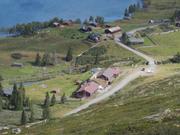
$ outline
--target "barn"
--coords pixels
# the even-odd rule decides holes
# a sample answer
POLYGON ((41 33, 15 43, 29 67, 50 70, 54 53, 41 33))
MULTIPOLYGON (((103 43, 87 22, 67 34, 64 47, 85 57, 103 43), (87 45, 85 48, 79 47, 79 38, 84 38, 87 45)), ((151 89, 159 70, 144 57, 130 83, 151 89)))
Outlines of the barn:
POLYGON ((117 26, 115 27, 110 27, 112 28, 105 29, 105 33, 108 34, 113 34, 117 33, 121 31, 121 27, 117 26))

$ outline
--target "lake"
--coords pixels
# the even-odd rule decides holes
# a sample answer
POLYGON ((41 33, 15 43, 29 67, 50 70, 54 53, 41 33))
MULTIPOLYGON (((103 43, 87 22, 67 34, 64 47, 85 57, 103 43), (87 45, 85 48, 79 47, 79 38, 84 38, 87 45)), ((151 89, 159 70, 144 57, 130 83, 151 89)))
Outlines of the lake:
POLYGON ((105 17, 106 21, 110 21, 122 18, 124 13, 125 8, 126 8, 131 4, 137 3, 138 0, 0 0, 0 27, 8 27, 14 25, 18 23, 24 23, 34 21, 45 21, 50 19, 56 16, 61 18, 68 19, 74 19, 79 18, 83 19, 87 18, 92 15, 93 16, 97 16, 97 15, 105 17))

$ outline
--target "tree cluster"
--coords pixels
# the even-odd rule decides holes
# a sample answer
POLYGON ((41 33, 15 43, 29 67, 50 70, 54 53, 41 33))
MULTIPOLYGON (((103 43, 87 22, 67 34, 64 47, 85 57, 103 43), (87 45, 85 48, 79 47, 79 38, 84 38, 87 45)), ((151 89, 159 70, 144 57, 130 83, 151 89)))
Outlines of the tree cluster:
POLYGON ((99 64, 99 63, 101 60, 101 56, 103 56, 107 51, 107 49, 103 46, 99 47, 96 47, 91 49, 87 52, 85 53, 81 56, 76 58, 76 65, 85 65, 90 64, 95 65, 99 64))
POLYGON ((57 64, 57 58, 55 53, 43 53, 45 54, 41 57, 42 56, 38 53, 37 52, 36 57, 34 63, 35 66, 53 66, 57 64))
POLYGON ((128 36, 126 32, 125 31, 122 35, 121 40, 121 42, 127 45, 129 41, 129 40, 128 36))
POLYGON ((13 27, 9 29, 9 33, 12 34, 22 35, 26 36, 28 35, 32 35, 36 34, 36 32, 42 29, 48 28, 49 27, 53 27, 53 23, 56 22, 62 23, 63 21, 63 19, 58 19, 60 18, 56 17, 48 21, 44 22, 33 22, 25 24, 18 24, 13 27))
POLYGON ((67 52, 67 54, 65 58, 66 61, 69 62, 73 60, 73 51, 71 47, 70 47, 67 52))
POLYGON ((95 17, 91 16, 90 15, 89 19, 85 19, 83 23, 83 24, 88 25, 90 21, 91 22, 94 22, 102 26, 105 24, 105 20, 104 17, 100 16, 95 17))
POLYGON ((98 16, 95 18, 95 22, 101 25, 104 25, 105 22, 104 17, 100 16, 98 16))
POLYGON ((56 96, 54 94, 52 98, 50 101, 50 96, 48 92, 47 91, 43 105, 43 114, 42 118, 45 119, 49 119, 50 117, 50 109, 49 108, 51 104, 55 105, 53 104, 56 104, 53 102, 56 102, 55 99, 52 99, 56 96), (53 103, 51 103, 52 101, 53 103))
POLYGON ((34 110, 32 106, 31 104, 30 111, 30 115, 28 115, 26 110, 24 108, 21 114, 21 122, 20 120, 22 126, 23 125, 24 125, 28 123, 28 122, 32 122, 31 123, 35 121, 34 110))
POLYGON ((131 15, 141 8, 139 1, 137 4, 133 4, 131 5, 127 8, 125 10, 124 16, 130 16, 131 15))
POLYGON ((176 63, 180 63, 180 52, 179 52, 175 55, 174 56, 172 59, 170 59, 171 62, 176 63))
POLYGON ((12 96, 11 94, 10 101, 10 105, 14 107, 12 108, 15 110, 23 110, 24 107, 29 107, 29 101, 30 103, 29 98, 26 97, 26 94, 25 89, 22 83, 21 83, 19 87, 17 87, 17 84, 14 84, 13 89, 12 96))
POLYGON ((8 99, 4 97, 3 87, 1 81, 0 82, 0 111, 2 111, 2 109, 6 109, 10 106, 8 106, 9 104, 9 100, 8 99))
MULTIPOLYGON (((51 118, 50 107, 56 105, 57 103, 56 95, 54 94, 52 94, 51 98, 48 91, 47 93, 46 91, 46 95, 43 103, 43 113, 42 118, 45 119, 50 119, 51 118)), ((66 97, 65 93, 61 96, 60 103, 63 104, 66 102, 66 97)))

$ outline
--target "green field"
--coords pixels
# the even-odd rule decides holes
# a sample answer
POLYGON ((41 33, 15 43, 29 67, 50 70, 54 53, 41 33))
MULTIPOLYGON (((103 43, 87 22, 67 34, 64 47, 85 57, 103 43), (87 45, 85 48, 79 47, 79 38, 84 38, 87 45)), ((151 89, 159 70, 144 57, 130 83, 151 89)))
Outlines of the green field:
POLYGON ((84 43, 83 40, 86 39, 87 35, 88 34, 84 34, 78 31, 79 27, 74 26, 74 27, 60 29, 58 28, 49 28, 45 30, 39 32, 37 35, 28 37, 24 37, 6 38, 0 39, 0 49, 2 52, 5 51, 9 52, 20 51, 25 51, 46 52, 44 51, 52 52, 56 51, 57 53, 66 54, 68 48, 71 47, 72 47, 74 51, 74 55, 77 54, 78 54, 82 51, 85 50, 91 46, 92 45, 88 43, 84 43))
MULTIPOLYGON (((180 69, 179 65, 170 65, 163 65, 158 68, 159 72, 156 76, 139 78, 128 85, 122 92, 117 94, 113 96, 108 100, 93 106, 73 116, 72 116, 58 120, 52 120, 46 125, 34 127, 29 130, 25 129, 27 130, 23 133, 40 134, 50 134, 57 135, 59 134, 70 135, 125 135, 123 134, 132 135, 154 135, 156 134, 161 135, 171 134, 175 135, 179 135, 180 130, 179 127, 180 116, 179 112, 180 104, 180 93, 179 89, 180 89, 179 81, 180 75, 179 73, 180 69), (156 120, 153 115, 160 115, 156 120), (169 114, 165 113, 167 110, 171 110, 169 114), (45 130, 37 130, 42 127, 45 130)), ((142 11, 136 12, 132 20, 128 21, 118 21, 111 23, 114 25, 118 25, 122 27, 124 31, 128 31, 140 27, 147 26, 150 19, 164 19, 172 17, 175 10, 180 8, 180 1, 174 0, 171 1, 167 0, 145 0, 145 3, 149 3, 148 7, 142 11)), ((150 38, 145 37, 145 42, 144 46, 138 45, 134 47, 158 59, 166 59, 171 57, 179 51, 180 51, 179 40, 180 32, 163 35, 158 35, 150 36, 150 38), (153 44, 151 40, 155 41, 157 45, 153 44)), ((117 50, 116 52, 117 56, 120 55, 117 50)))
MULTIPOLYGON (((21 37, 0 38, 0 75, 4 77, 3 85, 6 87, 16 81, 37 81, 47 79, 31 86, 26 87, 26 92, 34 104, 35 116, 36 120, 41 119, 42 113, 42 103, 45 96, 45 92, 55 90, 57 91, 57 104, 50 108, 52 114, 52 118, 46 125, 38 125, 31 128, 24 129, 22 134, 39 135, 57 135, 61 134, 66 135, 148 135, 179 135, 180 131, 180 84, 179 80, 180 76, 180 65, 167 64, 158 66, 158 75, 150 77, 142 77, 132 82, 121 91, 110 98, 79 113, 62 119, 63 114, 91 99, 81 101, 70 98, 71 94, 79 87, 75 83, 76 80, 86 80, 91 76, 90 72, 69 74, 64 73, 75 63, 67 62, 63 60, 70 46, 73 50, 74 58, 91 47, 96 44, 85 41, 88 34, 79 32, 79 25, 62 28, 50 28, 39 31, 37 35, 24 37, 20 36, 21 37), (34 60, 37 52, 41 54, 45 52, 56 52, 60 60, 59 64, 53 67, 35 67, 31 65, 34 60), (14 51, 25 55, 21 60, 15 60, 10 56, 14 51), (24 68, 12 68, 10 65, 14 62, 24 63, 24 68), (64 92, 69 100, 64 104, 60 104, 60 97, 64 92)), ((122 27, 124 32, 140 27, 148 26, 148 20, 153 19, 164 19, 172 17, 175 10, 180 8, 180 0, 144 0, 146 5, 148 2, 148 7, 135 13, 134 17, 129 21, 117 21, 110 23, 114 26, 118 25, 122 27)), ((180 51, 180 31, 163 35, 149 35, 149 37, 145 37, 145 41, 144 45, 136 45, 135 48, 147 54, 152 56, 158 60, 166 60, 180 51), (156 43, 155 45, 152 41, 156 43)), ((106 48, 107 52, 101 56, 99 64, 92 66, 103 67, 107 67, 115 63, 122 68, 127 65, 126 70, 135 64, 143 64, 143 59, 124 49, 117 45, 109 39, 100 42, 97 47, 102 46, 106 48)), ((20 124, 20 117, 21 111, 15 111, 3 110, 0 114, 0 123, 7 124, 20 124)), ((94 32, 104 33, 104 29, 96 28, 94 32)), ((157 29, 153 32, 163 32, 157 29)))
MULTIPOLYGON (((180 115, 178 110, 180 106, 180 90, 179 79, 180 75, 178 71, 175 75, 169 75, 161 77, 156 77, 149 79, 149 77, 145 78, 140 78, 135 81, 131 83, 121 92, 112 97, 108 100, 93 106, 86 110, 76 115, 66 118, 60 120, 56 120, 50 121, 47 125, 34 127, 29 130, 27 128, 24 132, 38 135, 42 134, 46 135, 47 134, 59 135, 57 134, 72 135, 107 135, 111 134, 116 135, 122 135, 126 134, 135 135, 140 135, 149 132, 157 131, 162 132, 161 127, 166 133, 170 130, 176 135, 180 130, 176 125, 179 125, 180 115), (156 120, 153 116, 155 114, 161 114, 156 120), (167 114, 164 113, 167 109, 172 111, 167 114), (39 128, 44 129, 39 131, 39 128), (155 128, 160 129, 156 131, 155 128), (151 119, 148 118, 152 116, 151 119)), ((180 70, 179 65, 175 68, 171 69, 171 73, 172 72, 180 70)), ((167 67, 162 67, 163 69, 167 67)), ((165 133, 161 135, 166 135, 165 133)))
POLYGON ((153 40, 153 41, 157 43, 157 45, 155 45, 151 42, 149 40, 145 40, 145 45, 151 46, 149 47, 145 47, 141 45, 142 46, 135 46, 133 47, 137 48, 142 51, 158 59, 159 60, 165 60, 172 57, 176 54, 178 53, 176 52, 180 52, 180 40, 179 35, 180 37, 180 32, 175 32, 173 33, 161 35, 153 35, 149 37, 153 40))
MULTIPOLYGON (((73 26, 69 27, 66 27, 62 29, 56 28, 50 28, 40 31, 38 35, 32 36, 21 37, 1 38, 0 41, 0 74, 4 78, 3 85, 5 87, 12 87, 13 82, 36 82, 38 83, 26 87, 26 93, 27 95, 35 105, 36 120, 41 118, 42 109, 40 105, 43 101, 46 93, 54 90, 58 90, 57 99, 57 105, 51 107, 52 117, 54 118, 61 117, 65 113, 78 106, 86 101, 75 100, 70 98, 66 104, 60 104, 60 98, 64 92, 69 99, 72 94, 78 87, 78 85, 75 85, 75 81, 79 80, 84 81, 88 79, 91 75, 90 72, 81 73, 66 74, 75 62, 65 62, 63 59, 65 56, 69 47, 73 47, 73 53, 74 57, 87 50, 96 43, 90 43, 85 40, 88 34, 79 32, 78 30, 79 26, 73 26), (37 67, 32 65, 35 59, 37 52, 40 52, 41 57, 45 52, 56 52, 58 59, 59 63, 55 66, 43 67, 37 67), (19 68, 9 66, 14 62, 23 63, 25 67, 19 68), (15 59, 11 57, 11 53, 19 53, 24 56, 20 59, 15 59)), ((112 40, 108 39, 107 41, 101 41, 97 46, 104 46, 108 51, 103 55, 103 59, 98 66, 103 67, 107 67, 117 62, 129 62, 125 65, 121 64, 118 66, 130 66, 135 63, 142 64, 143 60, 137 56, 115 44, 112 40), (129 60, 134 57, 133 61, 129 60)), ((12 114, 14 115, 7 120, 6 120, 8 124, 19 124, 19 116, 22 111, 14 113, 11 111, 5 111, 1 113, 0 118, 8 118, 12 114)), ((102 31, 102 29, 95 29, 95 31, 102 31)), ((1 123, 5 123, 4 119, 1 123)))

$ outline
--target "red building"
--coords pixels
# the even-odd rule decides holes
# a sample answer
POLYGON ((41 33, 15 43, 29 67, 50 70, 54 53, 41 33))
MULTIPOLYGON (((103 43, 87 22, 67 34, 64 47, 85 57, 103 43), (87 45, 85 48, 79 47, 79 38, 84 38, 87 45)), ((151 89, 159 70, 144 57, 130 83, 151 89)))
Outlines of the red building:
POLYGON ((96 92, 99 88, 99 84, 95 83, 97 82, 91 81, 89 82, 85 82, 85 83, 81 85, 80 89, 75 93, 75 97, 80 98, 90 97, 90 96, 96 92))

